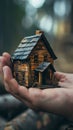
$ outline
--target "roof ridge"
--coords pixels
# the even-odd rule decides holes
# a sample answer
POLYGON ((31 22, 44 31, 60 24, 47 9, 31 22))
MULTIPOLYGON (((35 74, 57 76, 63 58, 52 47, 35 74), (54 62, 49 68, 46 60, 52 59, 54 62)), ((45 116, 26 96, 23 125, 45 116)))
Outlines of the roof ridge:
POLYGON ((26 38, 32 38, 37 37, 43 35, 41 34, 35 34, 35 35, 23 37, 26 38))

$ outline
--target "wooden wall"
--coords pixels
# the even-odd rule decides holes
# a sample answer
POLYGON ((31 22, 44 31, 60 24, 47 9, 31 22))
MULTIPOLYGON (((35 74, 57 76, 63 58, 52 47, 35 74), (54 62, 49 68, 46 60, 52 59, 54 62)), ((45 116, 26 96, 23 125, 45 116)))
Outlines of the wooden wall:
POLYGON ((21 61, 15 61, 14 63, 13 70, 14 70, 13 74, 16 79, 17 80, 19 84, 26 86, 28 86, 28 78, 29 72, 29 68, 28 64, 24 63, 21 61))
POLYGON ((30 83, 33 81, 34 81, 34 71, 41 63, 45 61, 46 62, 49 62, 53 64, 53 60, 51 56, 46 47, 45 47, 43 42, 39 41, 38 43, 31 54, 29 60, 30 58, 30 64, 29 62, 30 66, 30 72, 31 78, 29 79, 30 83), (38 56, 38 60, 37 58, 35 62, 34 58, 36 54, 38 56), (45 55, 47 55, 47 59, 45 60, 44 59, 45 55))

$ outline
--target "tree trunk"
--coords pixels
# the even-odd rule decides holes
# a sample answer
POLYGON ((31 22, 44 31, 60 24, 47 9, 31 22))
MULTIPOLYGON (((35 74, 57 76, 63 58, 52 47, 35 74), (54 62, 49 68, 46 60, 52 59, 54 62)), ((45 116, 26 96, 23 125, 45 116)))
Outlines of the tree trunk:
POLYGON ((27 111, 13 120, 11 122, 7 123, 4 129, 5 130, 58 130, 59 125, 62 123, 62 119, 61 121, 62 118, 52 114, 45 113, 39 112, 39 113, 32 111, 34 110, 28 109, 27 111))

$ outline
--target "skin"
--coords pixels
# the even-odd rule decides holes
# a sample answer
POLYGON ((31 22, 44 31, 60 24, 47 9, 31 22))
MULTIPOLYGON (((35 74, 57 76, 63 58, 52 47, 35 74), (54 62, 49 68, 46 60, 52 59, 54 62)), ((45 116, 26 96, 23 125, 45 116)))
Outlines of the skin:
POLYGON ((4 84, 7 91, 12 94, 12 95, 20 100, 29 107, 36 110, 40 110, 53 113, 57 114, 62 115, 67 118, 71 120, 72 122, 73 120, 73 74, 63 73, 59 72, 55 72, 55 77, 59 80, 58 85, 61 87, 59 88, 45 89, 43 90, 35 88, 31 88, 27 89, 26 87, 22 86, 20 86, 14 78, 13 79, 12 73, 10 68, 11 64, 10 58, 12 57, 7 53, 6 52, 1 56, 0 57, 0 73, 4 75, 4 84))

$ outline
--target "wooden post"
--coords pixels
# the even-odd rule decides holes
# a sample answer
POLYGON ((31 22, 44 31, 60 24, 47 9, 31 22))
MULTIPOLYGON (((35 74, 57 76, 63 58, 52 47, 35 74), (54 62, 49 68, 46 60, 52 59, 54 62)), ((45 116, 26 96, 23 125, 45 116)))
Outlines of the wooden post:
POLYGON ((42 82, 42 74, 43 73, 39 72, 39 83, 41 86, 42 82))

